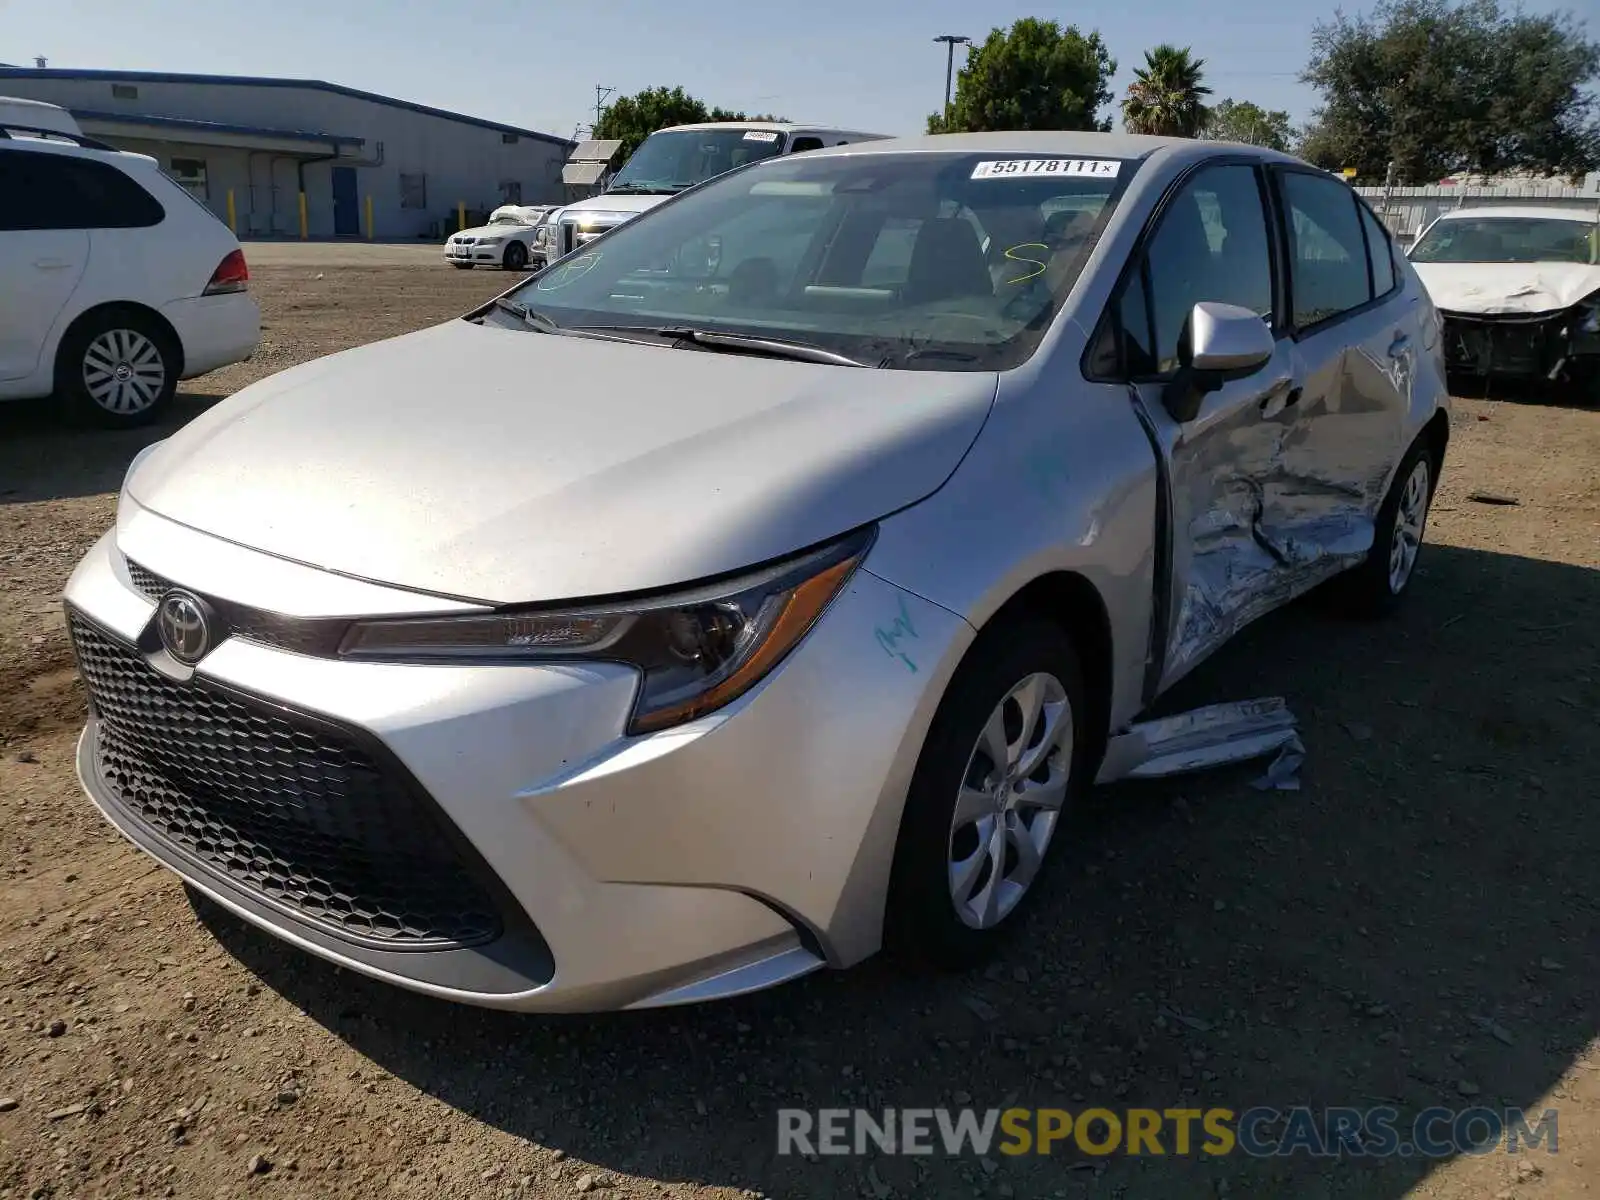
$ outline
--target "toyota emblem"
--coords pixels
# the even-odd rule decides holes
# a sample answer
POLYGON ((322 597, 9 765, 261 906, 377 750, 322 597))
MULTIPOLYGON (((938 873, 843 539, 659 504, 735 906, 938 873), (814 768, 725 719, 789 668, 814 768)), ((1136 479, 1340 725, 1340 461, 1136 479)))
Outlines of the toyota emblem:
POLYGON ((211 649, 212 633, 206 606, 197 596, 181 591, 171 591, 164 596, 159 607, 157 621, 159 635, 163 646, 173 658, 186 665, 194 665, 211 649))

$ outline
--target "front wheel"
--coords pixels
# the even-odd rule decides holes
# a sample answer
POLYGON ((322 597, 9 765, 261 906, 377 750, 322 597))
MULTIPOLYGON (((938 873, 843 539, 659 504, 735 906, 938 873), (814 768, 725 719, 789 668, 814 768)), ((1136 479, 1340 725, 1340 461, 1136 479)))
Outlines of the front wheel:
POLYGON ((1430 505, 1437 482, 1438 465, 1425 439, 1418 439, 1402 462, 1376 519, 1374 541, 1365 561, 1335 581, 1339 605, 1352 615, 1363 617, 1383 616, 1395 610, 1408 591, 1422 547, 1430 505))
POLYGON ((506 270, 521 272, 526 269, 530 257, 526 246, 519 242, 511 242, 506 248, 503 257, 503 265, 506 270))
POLYGON ((104 427, 123 428, 145 425, 157 419, 174 398, 180 370, 180 354, 172 337, 154 318, 134 310, 108 309, 81 323, 64 338, 57 356, 56 385, 77 420, 104 427))
POLYGON ((960 969, 987 958, 1018 923, 1021 912, 1036 892, 1060 828, 1085 784, 1089 740, 1080 724, 1087 709, 1078 657, 1069 636, 1052 621, 1031 617, 986 629, 958 670, 931 726, 907 796, 891 877, 885 931, 886 945, 897 955, 933 966, 960 969))

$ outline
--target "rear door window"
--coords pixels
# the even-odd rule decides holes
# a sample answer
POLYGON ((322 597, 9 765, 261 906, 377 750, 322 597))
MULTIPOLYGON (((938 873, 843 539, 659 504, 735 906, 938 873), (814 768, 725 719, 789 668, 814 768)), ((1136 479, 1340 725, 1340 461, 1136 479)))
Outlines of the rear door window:
POLYGON ((1334 179, 1301 171, 1286 171, 1279 174, 1289 222, 1290 260, 1290 283, 1295 327, 1302 329, 1327 321, 1368 302, 1372 297, 1367 246, 1356 198, 1347 185, 1334 179))
POLYGON ((1365 205, 1358 205, 1367 241, 1369 261, 1371 265, 1374 297, 1385 296, 1396 287, 1396 275, 1392 243, 1382 225, 1365 205))
POLYGON ((129 176, 107 163, 64 155, 21 151, 4 151, 5 186, 0 189, 0 230, 78 230, 149 227, 159 223, 166 217, 162 205, 129 176))

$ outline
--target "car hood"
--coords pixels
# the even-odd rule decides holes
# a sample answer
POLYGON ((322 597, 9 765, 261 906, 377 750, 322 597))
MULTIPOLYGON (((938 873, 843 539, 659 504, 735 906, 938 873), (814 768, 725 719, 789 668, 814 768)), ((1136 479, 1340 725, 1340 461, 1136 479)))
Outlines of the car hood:
POLYGON ((195 419, 135 465, 126 492, 138 504, 190 527, 288 559, 404 588, 495 603, 572 599, 663 588, 731 572, 797 551, 914 503, 942 486, 982 428, 997 388, 996 375, 850 368, 549 335, 459 320, 301 365, 247 387, 195 419))
POLYGON ((625 218, 645 211, 672 197, 661 195, 631 194, 613 195, 603 194, 566 207, 560 211, 564 219, 586 214, 621 215, 625 218))
POLYGON ((1527 314, 1556 311, 1572 306, 1600 288, 1600 266, 1571 263, 1502 264, 1496 263, 1416 263, 1412 264, 1438 309, 1448 312, 1489 315, 1527 314))
POLYGON ((451 235, 451 240, 457 237, 465 237, 480 238, 488 236, 502 236, 518 234, 526 232, 535 227, 531 225, 501 223, 494 225, 487 225, 461 230, 451 235))

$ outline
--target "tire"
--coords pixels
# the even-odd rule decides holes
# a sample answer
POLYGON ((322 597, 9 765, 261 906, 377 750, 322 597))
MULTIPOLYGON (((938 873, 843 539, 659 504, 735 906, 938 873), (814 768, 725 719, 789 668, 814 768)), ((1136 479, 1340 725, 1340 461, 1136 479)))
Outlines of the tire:
POLYGON ((461 270, 472 270, 475 264, 468 262, 452 262, 450 265, 456 269, 461 270))
POLYGON ((181 352, 170 332, 154 317, 136 309, 110 307, 91 316, 70 330, 57 352, 56 385, 75 421, 105 428, 130 428, 146 425, 160 418, 173 400, 181 370, 181 352))
POLYGON ((1439 464, 1424 436, 1412 445, 1400 466, 1376 518, 1374 542, 1365 561, 1334 581, 1337 606, 1348 615, 1369 619, 1385 616, 1396 610, 1409 591, 1425 535, 1427 514, 1437 485, 1439 464))
POLYGON ((529 254, 526 246, 519 242, 513 241, 507 245, 503 255, 503 267, 507 270, 520 272, 526 269, 529 259, 529 254))
POLYGON ((1069 636, 1055 623, 1031 615, 991 626, 977 639, 952 681, 933 719, 909 788, 895 852, 885 918, 885 945, 893 956, 918 965, 960 970, 989 958, 1016 927, 1050 865, 1061 828, 1068 823, 1087 784, 1091 740, 1083 723, 1088 710, 1079 658, 1069 636), (1002 713, 1010 768, 995 788, 994 753, 985 749, 991 718, 1002 713), (1017 693, 1045 701, 1027 747, 1017 693), (1046 743, 1055 746, 1031 775, 1016 783, 1017 767, 1036 757, 1046 743), (1031 877, 1018 850, 1026 843, 1036 850, 1031 877), (1026 797, 1053 801, 1055 807, 1030 805, 1026 797), (1001 887, 995 887, 997 854, 1001 887))

